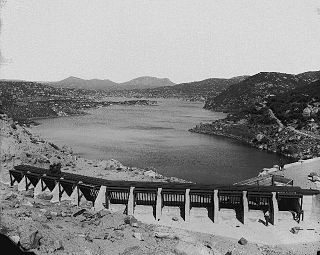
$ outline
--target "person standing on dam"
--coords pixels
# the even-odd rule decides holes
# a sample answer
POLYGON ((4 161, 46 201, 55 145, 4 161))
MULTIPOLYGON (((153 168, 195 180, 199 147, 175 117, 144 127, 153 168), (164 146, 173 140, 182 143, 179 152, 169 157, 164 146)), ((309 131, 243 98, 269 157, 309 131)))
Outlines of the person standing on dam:
POLYGON ((267 212, 266 210, 264 214, 265 222, 265 226, 269 226, 268 225, 270 218, 270 213, 268 209, 267 212))
POLYGON ((280 158, 279 165, 279 169, 281 172, 284 168, 284 164, 285 165, 283 160, 284 159, 280 158))

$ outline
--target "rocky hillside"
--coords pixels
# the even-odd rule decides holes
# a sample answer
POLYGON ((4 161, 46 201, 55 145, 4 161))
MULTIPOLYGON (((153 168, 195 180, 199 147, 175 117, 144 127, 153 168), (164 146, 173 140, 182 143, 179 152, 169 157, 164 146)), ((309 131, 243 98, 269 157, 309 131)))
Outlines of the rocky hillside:
POLYGON ((2 101, 8 100, 31 99, 40 99, 38 98, 44 99, 48 97, 56 97, 67 96, 67 91, 59 89, 54 88, 37 82, 21 81, 0 80, 0 97, 2 101))
POLYGON ((15 120, 19 121, 21 123, 35 123, 32 119, 39 118, 65 116, 85 114, 84 110, 90 108, 106 106, 118 104, 125 105, 146 105, 155 104, 155 101, 145 100, 108 101, 104 100, 104 96, 103 92, 94 90, 71 89, 61 88, 56 88, 43 84, 33 82, 19 81, 0 81, 0 104, 2 113, 6 113, 15 120))
POLYGON ((239 140, 259 149, 274 152, 296 160, 301 159, 307 159, 320 156, 320 136, 290 127, 283 125, 281 121, 276 117, 272 110, 267 107, 261 106, 257 106, 248 110, 228 115, 225 119, 213 121, 212 123, 207 123, 198 125, 189 131, 193 132, 211 135, 219 135, 239 140))
POLYGON ((231 86, 215 98, 207 100, 205 108, 218 111, 224 111, 231 112, 227 118, 210 123, 198 125, 189 131, 200 133, 214 135, 220 135, 240 140, 257 148, 274 152, 297 159, 306 159, 320 156, 320 79, 309 83, 308 82, 317 78, 320 74, 320 72, 308 72, 297 75, 278 73, 260 73, 250 77, 241 82, 231 86))
MULTIPOLYGON (((55 100, 65 100, 73 96, 68 90, 54 88, 46 85, 34 82, 20 81, 8 81, 0 80, 0 105, 2 113, 6 113, 15 119, 19 119, 19 120, 28 118, 37 117, 58 116, 59 111, 55 111, 58 105, 58 104, 48 107, 49 103, 55 104, 55 100)), ((79 112, 76 109, 73 113, 79 112)))
POLYGON ((244 80, 231 86, 226 90, 219 95, 215 97, 208 99, 205 104, 205 108, 210 110, 231 112, 238 111, 252 105, 256 103, 261 103, 265 101, 268 97, 287 91, 291 90, 305 84, 294 75, 282 73, 266 72, 262 72, 255 75, 251 76, 244 80))
POLYGON ((316 135, 320 135, 320 80, 318 80, 306 85, 298 88, 286 93, 284 93, 272 98, 268 101, 268 105, 273 111, 280 120, 286 125, 305 132, 309 132, 316 135))

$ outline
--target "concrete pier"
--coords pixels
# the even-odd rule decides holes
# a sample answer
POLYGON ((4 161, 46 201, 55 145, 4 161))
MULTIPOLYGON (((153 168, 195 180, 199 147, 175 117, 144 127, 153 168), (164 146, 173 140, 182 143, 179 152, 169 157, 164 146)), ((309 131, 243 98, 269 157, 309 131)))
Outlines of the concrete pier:
POLYGON ((185 194, 185 220, 186 222, 190 222, 190 196, 189 192, 190 194, 190 189, 186 189, 185 194))
POLYGON ((35 197, 41 193, 42 191, 42 183, 41 182, 43 181, 39 180, 35 188, 34 189, 34 197, 35 197))
POLYGON ((24 176, 18 184, 18 191, 26 191, 26 177, 24 176))
POLYGON ((278 200, 277 202, 276 192, 272 192, 272 212, 270 213, 271 219, 273 225, 277 225, 278 223, 279 213, 278 200))
POLYGON ((304 216, 304 220, 315 220, 319 221, 320 219, 320 194, 316 195, 304 195, 303 198, 303 207, 302 205, 304 216))
POLYGON ((159 221, 162 214, 162 198, 161 194, 162 188, 158 188, 157 191, 156 206, 156 220, 159 221))
POLYGON ((133 192, 135 187, 130 187, 129 198, 128 197, 127 211, 127 215, 134 215, 134 196, 133 192))
POLYGON ((248 221, 248 216, 249 208, 248 204, 247 191, 243 191, 242 199, 243 207, 243 214, 242 221, 243 219, 243 224, 246 224, 248 221))
POLYGON ((212 196, 214 196, 213 200, 214 204, 213 213, 214 222, 217 223, 219 220, 219 203, 218 190, 214 190, 214 195, 212 196))
POLYGON ((105 209, 104 204, 105 204, 106 196, 106 186, 101 186, 99 190, 98 194, 94 203, 94 211, 99 211, 103 209, 105 209))
POLYGON ((78 189, 79 188, 75 187, 70 197, 70 203, 73 205, 78 205, 78 189))
POLYGON ((53 197, 52 198, 50 201, 51 203, 55 203, 60 202, 60 187, 59 183, 56 183, 56 184, 52 192, 53 197))

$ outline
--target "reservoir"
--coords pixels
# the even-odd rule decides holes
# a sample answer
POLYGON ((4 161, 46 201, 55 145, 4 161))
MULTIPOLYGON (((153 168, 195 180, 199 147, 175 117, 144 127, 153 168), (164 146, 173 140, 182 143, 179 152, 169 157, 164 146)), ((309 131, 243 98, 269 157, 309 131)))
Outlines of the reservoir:
POLYGON ((36 120, 42 124, 32 129, 43 137, 59 145, 67 144, 72 147, 75 154, 91 159, 115 159, 128 166, 153 169, 166 176, 174 176, 200 183, 231 184, 238 181, 256 176, 264 167, 271 167, 279 162, 279 155, 255 149, 237 141, 228 138, 192 133, 187 130, 202 122, 208 122, 225 117, 225 113, 214 112, 202 109, 203 104, 199 102, 189 102, 176 99, 156 99, 158 104, 148 106, 134 106, 116 105, 88 110, 89 115, 36 120))

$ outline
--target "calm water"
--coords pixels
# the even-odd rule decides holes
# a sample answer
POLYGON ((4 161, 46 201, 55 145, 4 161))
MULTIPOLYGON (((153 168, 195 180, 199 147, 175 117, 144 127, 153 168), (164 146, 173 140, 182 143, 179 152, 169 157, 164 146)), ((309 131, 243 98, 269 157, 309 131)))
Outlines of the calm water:
POLYGON ((271 153, 263 152, 227 138, 217 137, 192 133, 187 130, 200 122, 206 122, 221 118, 226 114, 213 112, 202 109, 203 104, 196 102, 186 102, 177 100, 159 99, 157 106, 113 106, 89 110, 90 115, 39 120, 41 125, 34 128, 41 135, 58 144, 67 144, 73 147, 75 153, 93 159, 116 159, 128 166, 135 166, 143 168, 150 167, 156 168, 159 173, 169 176, 175 176, 201 183, 231 183, 254 176, 265 167, 271 167, 279 162, 279 157, 271 153))

